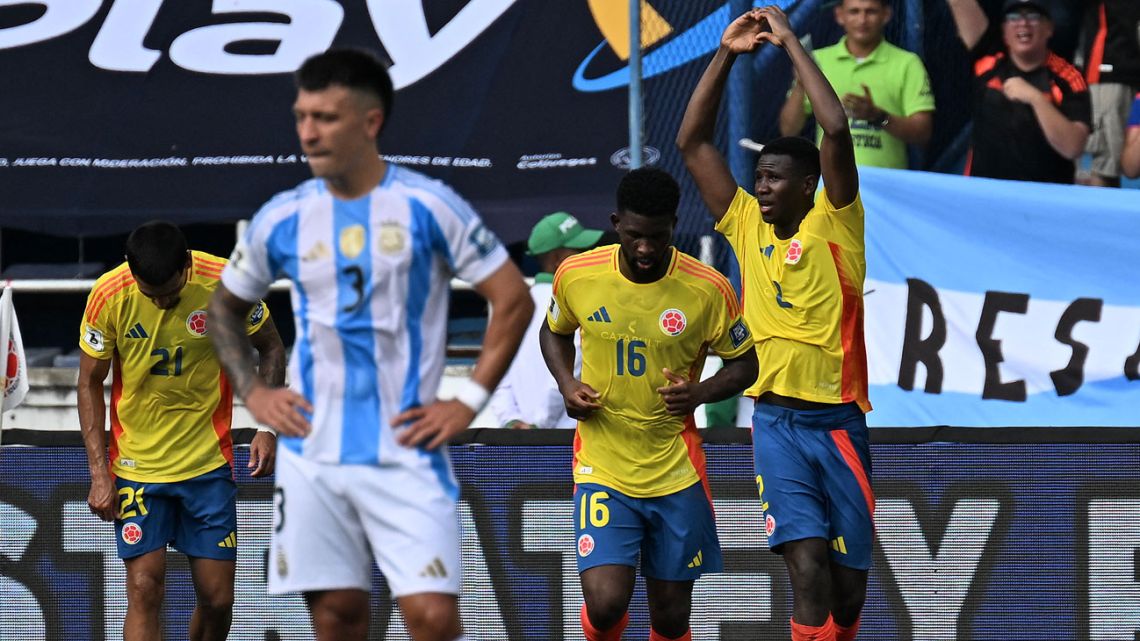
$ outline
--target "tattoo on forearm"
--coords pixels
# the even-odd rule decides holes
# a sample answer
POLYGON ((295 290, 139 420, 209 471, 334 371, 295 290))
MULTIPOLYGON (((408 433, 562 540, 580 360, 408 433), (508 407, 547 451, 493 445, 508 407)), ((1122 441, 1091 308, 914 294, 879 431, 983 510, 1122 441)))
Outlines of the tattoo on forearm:
POLYGON ((232 387, 239 397, 245 398, 255 383, 255 369, 249 341, 244 329, 244 317, 236 314, 225 304, 216 300, 211 304, 210 317, 210 334, 216 354, 226 372, 232 387))

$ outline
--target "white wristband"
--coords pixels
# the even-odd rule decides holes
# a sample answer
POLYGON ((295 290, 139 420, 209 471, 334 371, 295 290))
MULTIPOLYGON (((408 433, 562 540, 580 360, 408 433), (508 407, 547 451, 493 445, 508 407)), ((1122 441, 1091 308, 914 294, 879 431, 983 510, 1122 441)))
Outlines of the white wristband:
POLYGON ((466 379, 459 387, 455 394, 454 399, 462 403, 473 410, 477 414, 482 410, 489 400, 490 394, 483 386, 471 379, 466 379))
POLYGON ((259 432, 267 432, 276 435, 277 433, 275 429, 269 426, 265 425, 257 425, 256 430, 259 432))

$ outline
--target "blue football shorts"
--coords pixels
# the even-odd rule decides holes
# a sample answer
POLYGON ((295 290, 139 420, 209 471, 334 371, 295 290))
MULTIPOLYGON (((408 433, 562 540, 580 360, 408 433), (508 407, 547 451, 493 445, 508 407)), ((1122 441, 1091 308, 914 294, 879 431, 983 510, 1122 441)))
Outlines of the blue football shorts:
POLYGON ((574 519, 579 573, 591 568, 603 565, 637 566, 640 557, 642 576, 665 581, 693 581, 702 574, 723 571, 723 562, 710 500, 703 483, 699 482, 680 491, 660 497, 634 498, 599 484, 578 484, 574 496, 574 519))
POLYGON ((769 547, 778 554, 785 542, 821 537, 828 542, 832 561, 844 566, 862 570, 870 569, 872 559, 874 495, 871 485, 871 463, 868 432, 864 413, 853 403, 818 410, 797 410, 757 402, 753 416, 754 465, 769 547))
POLYGON ((137 482, 116 477, 120 516, 115 523, 118 554, 123 560, 136 557, 171 544, 174 548, 190 557, 236 561, 236 487, 230 465, 223 465, 215 470, 184 481, 160 483, 137 482))

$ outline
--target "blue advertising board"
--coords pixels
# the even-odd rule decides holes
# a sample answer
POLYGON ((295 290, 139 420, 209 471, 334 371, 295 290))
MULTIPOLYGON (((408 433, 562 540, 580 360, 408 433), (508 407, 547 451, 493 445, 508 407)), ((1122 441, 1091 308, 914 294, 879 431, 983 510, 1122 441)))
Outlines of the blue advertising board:
MULTIPOLYGON (((1140 445, 930 443, 919 445, 875 445, 873 451, 877 512, 875 561, 860 640, 937 639, 1008 640, 1132 639, 1140 627, 1140 576, 1135 559, 1140 552, 1140 445)), ((451 449, 463 488, 461 515, 464 527, 464 620, 472 639, 581 640, 569 469, 571 448, 567 445, 461 445, 451 449)), ((5 447, 0 450, 0 590, 0 638, 118 639, 125 610, 124 571, 115 554, 112 528, 88 512, 86 462, 81 447, 5 447)), ((698 581, 694 597, 693 638, 733 640, 786 639, 791 597, 781 559, 767 550, 752 473, 750 446, 741 443, 705 445, 726 570, 698 581)), ((232 640, 311 639, 306 612, 300 597, 266 597, 265 577, 272 508, 272 483, 247 479, 244 472, 245 450, 239 448, 239 559, 232 640)), ((193 601, 187 566, 180 554, 169 555, 165 626, 168 638, 183 638, 193 601)), ((373 638, 409 638, 378 574, 373 592, 373 638)), ((629 638, 646 638, 649 629, 642 584, 633 599, 629 638)))

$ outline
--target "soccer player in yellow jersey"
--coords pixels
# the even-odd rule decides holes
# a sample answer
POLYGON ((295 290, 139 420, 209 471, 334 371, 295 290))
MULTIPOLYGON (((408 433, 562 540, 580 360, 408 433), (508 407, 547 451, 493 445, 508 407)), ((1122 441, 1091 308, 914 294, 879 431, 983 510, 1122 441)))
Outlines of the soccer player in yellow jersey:
POLYGON ((721 274, 671 246, 680 187, 670 175, 655 168, 630 171, 617 188, 617 211, 610 217, 621 242, 566 259, 555 274, 552 299, 540 338, 544 358, 563 395, 568 415, 579 420, 575 437, 573 473, 576 484, 574 522, 577 538, 577 558, 584 599, 581 620, 587 641, 618 641, 626 624, 639 556, 646 583, 651 623, 650 641, 690 640, 689 622, 693 583, 704 572, 720 572, 722 562, 705 471, 705 460, 691 412, 700 404, 731 398, 755 379, 758 368, 752 339, 742 318, 735 292, 721 274), (711 378, 698 382, 708 350, 721 355, 726 365, 711 378), (581 380, 574 377, 574 331, 581 332, 582 356, 581 380))
MULTIPOLYGON (((173 224, 157 221, 144 224, 131 233, 126 244, 126 262, 99 277, 89 296, 80 331, 81 358, 77 392, 79 414, 91 478, 88 506, 102 520, 115 522, 118 552, 127 569, 127 607, 123 638, 128 641, 160 639, 167 543, 188 556, 197 602, 186 637, 194 641, 225 640, 230 629, 236 564, 236 487, 233 480, 231 424, 232 392, 207 336, 206 310, 226 260, 187 248, 183 233, 173 224), (110 456, 105 441, 104 380, 113 366, 110 456)), ((261 302, 247 319, 246 328, 260 357, 260 375, 278 386, 284 380, 285 349, 266 307, 261 302)), ((259 477, 273 473, 276 442, 272 432, 258 431, 250 447, 251 476, 259 477)))
POLYGON ((793 591, 792 640, 848 641, 856 637, 872 552, 874 497, 870 482, 871 465, 865 414, 868 410, 866 358, 863 339, 864 219, 848 119, 833 89, 789 27, 782 10, 773 6, 746 12, 724 30, 719 48, 691 96, 676 142, 719 230, 733 247, 741 267, 744 316, 755 338, 761 374, 745 394, 757 399, 753 422, 754 457, 769 546, 784 557, 793 591), (823 132, 819 149, 802 138, 778 138, 760 152, 755 171, 755 197, 738 187, 712 140, 717 110, 728 73, 737 55, 754 51, 766 42, 787 52, 823 132), (821 176, 825 187, 816 193, 821 176))

